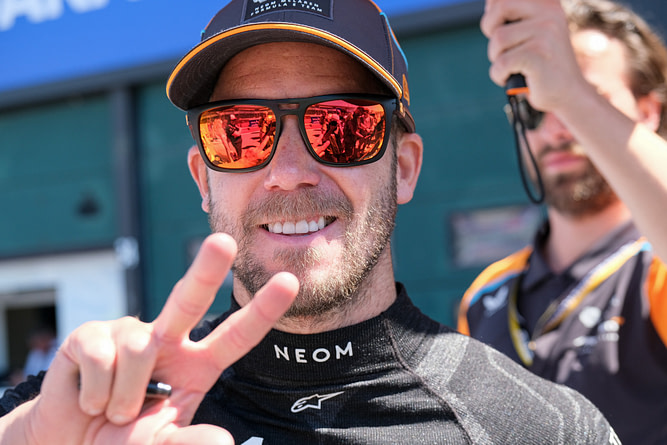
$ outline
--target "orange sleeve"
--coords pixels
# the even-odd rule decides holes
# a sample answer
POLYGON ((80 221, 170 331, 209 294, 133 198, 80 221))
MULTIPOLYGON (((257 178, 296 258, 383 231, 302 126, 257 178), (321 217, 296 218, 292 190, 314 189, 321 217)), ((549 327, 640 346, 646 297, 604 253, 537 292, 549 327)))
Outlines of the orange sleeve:
POLYGON ((529 256, 532 251, 532 247, 525 247, 525 248, 503 259, 492 264, 481 272, 466 291, 459 306, 457 328, 458 331, 466 335, 470 335, 470 331, 467 316, 467 312, 473 297, 484 286, 498 277, 512 270, 519 270, 523 269, 529 256))
POLYGON ((651 321, 663 342, 667 347, 667 265, 657 258, 654 258, 650 267, 647 284, 649 285, 647 289, 650 307, 650 313, 651 321))

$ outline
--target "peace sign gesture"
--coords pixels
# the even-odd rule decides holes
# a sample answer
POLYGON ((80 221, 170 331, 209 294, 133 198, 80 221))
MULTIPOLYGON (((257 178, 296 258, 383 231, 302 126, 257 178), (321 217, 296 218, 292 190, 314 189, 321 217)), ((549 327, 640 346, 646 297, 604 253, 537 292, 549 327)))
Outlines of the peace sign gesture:
POLYGON ((89 322, 74 331, 64 342, 45 377, 40 395, 0 419, 1 444, 145 444, 176 445, 192 443, 233 444, 232 436, 221 428, 210 425, 189 425, 202 399, 224 370, 255 346, 289 307, 298 292, 298 282, 292 274, 278 273, 257 293, 251 303, 233 314, 205 338, 198 342, 189 341, 189 333, 207 311, 236 255, 236 242, 226 234, 213 234, 205 240, 196 259, 182 280, 177 283, 163 309, 154 322, 144 323, 130 317, 107 322, 89 322), (144 403, 146 387, 151 378, 170 384, 173 389, 170 399, 144 403))

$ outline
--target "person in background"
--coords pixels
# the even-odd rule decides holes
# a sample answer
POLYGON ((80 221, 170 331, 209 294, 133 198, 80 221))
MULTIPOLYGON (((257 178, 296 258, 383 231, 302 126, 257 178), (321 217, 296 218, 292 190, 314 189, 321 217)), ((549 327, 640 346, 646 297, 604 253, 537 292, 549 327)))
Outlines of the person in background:
POLYGON ((241 159, 242 147, 242 137, 239 125, 236 116, 232 113, 228 118, 226 126, 225 125, 227 139, 231 144, 234 149, 235 154, 234 155, 236 160, 241 159))
POLYGON ((28 337, 29 350, 23 370, 24 379, 31 375, 36 375, 41 371, 48 369, 57 351, 58 347, 56 336, 53 330, 47 327, 41 327, 34 330, 28 337))
POLYGON ((370 0, 311 2, 255 4, 252 0, 233 0, 210 21, 199 44, 177 65, 166 86, 170 100, 185 111, 197 146, 189 150, 188 162, 214 233, 205 240, 194 263, 173 291, 155 322, 145 324, 133 318, 84 324, 65 340, 48 372, 11 390, 0 401, 0 443, 13 445, 74 444, 352 444, 618 444, 616 436, 604 417, 588 400, 569 388, 542 380, 486 345, 445 327, 422 314, 411 302, 405 288, 394 280, 390 242, 398 204, 410 202, 421 167, 423 148, 403 88, 408 86, 407 64, 384 14, 370 0), (371 158, 354 143, 344 161, 316 151, 322 113, 337 107, 362 107, 385 121, 381 147, 371 158), (221 111, 243 111, 242 127, 274 114, 277 132, 270 150, 243 149, 241 162, 214 158, 201 134, 221 111), (191 331, 205 313, 233 262, 233 302, 230 312, 191 331), (150 379, 172 385, 169 399, 144 401, 150 379))
POLYGON ((663 138, 667 128, 667 50, 654 31, 630 9, 609 0, 563 0, 517 0, 488 0, 481 28, 489 38, 490 75, 501 86, 511 73, 523 73, 529 90, 523 109, 527 141, 544 184, 547 218, 535 236, 532 245, 487 267, 466 291, 460 309, 458 330, 488 343, 538 375, 577 389, 601 409, 625 444, 667 444, 667 227, 667 143, 663 138))

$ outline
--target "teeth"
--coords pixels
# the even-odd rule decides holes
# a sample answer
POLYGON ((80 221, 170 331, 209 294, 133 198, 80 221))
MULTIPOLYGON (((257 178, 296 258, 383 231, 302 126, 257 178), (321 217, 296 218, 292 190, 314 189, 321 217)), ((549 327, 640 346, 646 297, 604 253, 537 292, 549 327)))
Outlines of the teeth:
POLYGON ((301 234, 308 233, 309 228, 309 224, 305 220, 301 220, 296 223, 295 229, 296 233, 301 234))
POLYGON ((269 232, 273 233, 289 235, 294 234, 304 234, 316 232, 323 229, 326 225, 325 217, 321 216, 317 221, 313 220, 312 221, 300 220, 296 222, 287 221, 282 223, 280 222, 272 223, 267 225, 269 232))
POLYGON ((292 222, 287 222, 283 223, 283 229, 282 233, 285 234, 293 234, 296 232, 296 228, 294 223, 292 222))

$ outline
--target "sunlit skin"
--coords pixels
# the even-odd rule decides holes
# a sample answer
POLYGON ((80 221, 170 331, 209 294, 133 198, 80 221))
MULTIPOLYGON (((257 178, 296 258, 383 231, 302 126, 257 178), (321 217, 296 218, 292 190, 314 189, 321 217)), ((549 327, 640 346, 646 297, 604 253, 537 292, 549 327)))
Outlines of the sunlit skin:
MULTIPOLYGON (((629 86, 628 71, 624 45, 619 41, 611 38, 596 30, 584 30, 573 33, 571 41, 583 75, 597 90, 599 94, 606 98, 613 105, 633 120, 638 120, 640 116, 637 102, 629 86)), ((538 129, 527 133, 528 140, 533 151, 540 164, 540 173, 546 178, 561 174, 582 174, 587 167, 588 159, 566 127, 551 113, 547 113, 538 129), (557 150, 565 143, 569 149, 557 150), (556 148, 550 151, 547 147, 556 148)))
MULTIPOLYGON (((552 234, 550 241, 543 249, 549 263, 554 270, 562 270, 582 252, 597 241, 599 237, 631 218, 630 212, 585 153, 584 149, 564 124, 552 113, 546 113, 540 126, 535 130, 527 132, 527 138, 538 164, 544 183, 552 234), (579 239, 568 255, 562 255, 556 241, 560 236, 574 240, 579 239)), ((632 120, 641 120, 641 115, 637 100, 630 89, 624 47, 618 40, 610 38, 596 30, 583 30, 572 33, 571 40, 577 62, 585 79, 596 89, 597 93, 632 120)))
MULTIPOLYGON (((299 278, 301 289, 291 316, 281 321, 278 327, 288 331, 309 332, 349 325, 378 314, 394 302, 395 294, 389 239, 393 224, 394 206, 410 200, 421 161, 421 142, 416 134, 407 134, 400 138, 395 193, 392 189, 392 147, 375 163, 354 167, 330 167, 317 162, 308 152, 298 128, 295 116, 285 116, 277 150, 269 165, 257 171, 241 173, 221 173, 208 170, 195 148, 190 151, 190 167, 202 195, 202 208, 209 213, 213 229, 231 234, 239 244, 239 256, 235 264, 234 296, 242 306, 251 300, 252 292, 238 276, 262 271, 258 283, 278 271, 290 271, 299 278), (270 233, 265 226, 274 222, 316 220, 323 215, 329 224, 323 229, 312 233, 288 235, 270 233), (379 258, 365 280, 352 286, 352 294, 344 298, 328 291, 323 294, 320 289, 344 287, 360 273, 359 268, 374 262, 368 258, 375 252, 379 258), (354 242, 346 242, 346 234, 353 237, 354 242)), ((274 43, 255 46, 234 57, 223 69, 212 97, 212 101, 240 98, 259 98, 272 99, 315 96, 338 93, 386 94, 373 76, 353 59, 333 49, 305 43, 274 43)))

